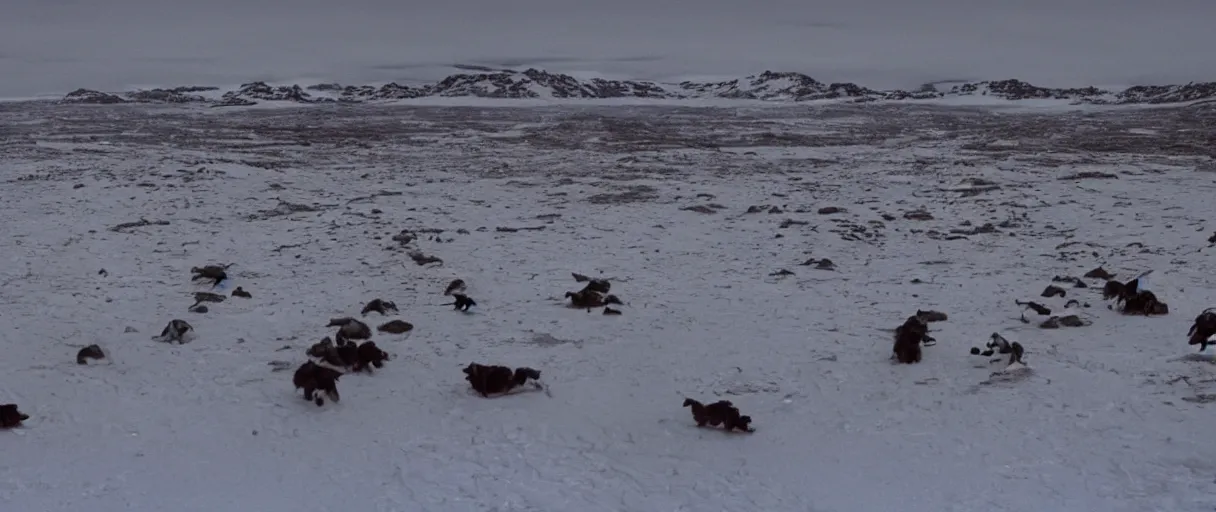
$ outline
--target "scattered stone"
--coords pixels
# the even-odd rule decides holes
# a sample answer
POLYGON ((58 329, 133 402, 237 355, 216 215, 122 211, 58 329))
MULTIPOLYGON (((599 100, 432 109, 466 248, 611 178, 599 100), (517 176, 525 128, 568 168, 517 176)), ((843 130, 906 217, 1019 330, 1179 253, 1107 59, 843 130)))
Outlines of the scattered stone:
POLYGON ((927 210, 921 209, 904 213, 903 218, 910 220, 917 220, 922 221, 933 220, 934 218, 927 210))
POLYGON ((786 269, 780 269, 780 270, 770 273, 769 276, 776 276, 781 277, 791 275, 795 275, 794 272, 790 271, 786 269))
POLYGON ((135 328, 130 326, 126 326, 124 330, 124 333, 136 333, 140 332, 135 328))
POLYGON ((1084 274, 1084 278, 1092 278, 1097 279, 1110 280, 1114 278, 1116 274, 1111 274, 1104 269, 1104 268, 1100 266, 1084 274))
POLYGON ((821 215, 828 215, 832 214, 843 213, 847 211, 844 208, 832 206, 828 207, 825 207, 818 209, 817 213, 821 215))
POLYGON ((798 225, 808 225, 809 223, 805 221, 796 220, 790 219, 784 219, 778 227, 782 229, 787 228, 791 226, 798 225))
POLYGON ((224 301, 226 297, 222 295, 209 292, 195 292, 194 297, 197 304, 205 302, 220 303, 224 301))

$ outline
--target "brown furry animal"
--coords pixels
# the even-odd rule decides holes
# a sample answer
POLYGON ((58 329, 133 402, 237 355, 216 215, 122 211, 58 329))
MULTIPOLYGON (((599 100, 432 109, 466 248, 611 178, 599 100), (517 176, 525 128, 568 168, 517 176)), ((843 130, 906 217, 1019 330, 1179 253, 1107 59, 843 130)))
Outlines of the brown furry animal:
POLYGON ((1204 310, 1201 314, 1197 316, 1194 323, 1188 332, 1188 336, 1190 336, 1189 345, 1200 345, 1200 351, 1204 351, 1210 343, 1216 343, 1208 341, 1211 336, 1216 335, 1216 308, 1209 308, 1204 310))
POLYGON ((466 283, 461 279, 455 279, 447 286, 444 292, 444 295, 450 295, 455 292, 463 292, 466 288, 466 283))
MULTIPOLYGON (((526 367, 520 367, 512 371, 509 367, 497 365, 483 365, 476 363, 470 363, 463 371, 466 375, 466 379, 476 391, 484 397, 488 398, 490 394, 505 394, 526 383, 529 378, 535 381, 540 378, 540 371, 526 367)), ((537 387, 541 387, 539 383, 533 382, 537 387)))
POLYGON ((736 429, 745 432, 755 432, 750 426, 751 418, 745 415, 741 415, 739 411, 730 401, 721 400, 707 406, 696 400, 689 398, 684 398, 683 407, 690 407, 695 421, 699 427, 710 425, 715 427, 721 425, 728 433, 736 429))
POLYGON ((77 364, 82 365, 87 365, 87 359, 101 360, 105 358, 105 355, 100 346, 95 344, 83 348, 77 353, 76 360, 77 364))
POLYGON ((377 327, 377 331, 393 334, 400 334, 411 331, 415 327, 411 323, 400 320, 393 320, 377 327))
POLYGON ((193 275, 192 281, 196 281, 200 279, 213 279, 213 287, 217 286, 223 281, 227 279, 226 269, 232 265, 230 264, 226 265, 209 265, 202 267, 192 267, 191 271, 193 275))
POLYGON ((331 319, 327 327, 339 326, 338 337, 348 339, 369 339, 372 333, 370 327, 358 320, 350 317, 331 319))
POLYGON ((923 318, 927 322, 938 322, 947 321, 948 317, 946 313, 933 310, 918 310, 916 316, 923 318))
POLYGON ((1042 297, 1049 298, 1057 296, 1062 297, 1066 297, 1066 291, 1058 286, 1050 285, 1045 288, 1045 290, 1041 294, 1042 297))
POLYGON ((342 368, 348 368, 354 365, 358 361, 357 350, 357 346, 340 337, 337 345, 328 336, 321 341, 311 346, 306 352, 308 356, 319 359, 332 366, 342 368))
POLYGON ((900 363, 907 364, 921 362, 921 343, 934 341, 927 335, 928 329, 927 321, 922 316, 913 315, 895 330, 893 351, 896 358, 900 363))
POLYGON ((383 315, 387 315, 389 311, 398 312, 397 306, 392 302, 383 300, 379 298, 371 300, 362 310, 360 315, 365 316, 370 312, 377 312, 383 315))
POLYGON ((12 403, 0 405, 0 428, 8 429, 20 426, 22 422, 28 420, 30 416, 19 411, 17 405, 12 403))
POLYGON ((566 292, 565 297, 571 300, 570 304, 572 307, 589 310, 593 308, 604 307, 610 304, 624 305, 615 295, 607 294, 589 288, 585 288, 578 292, 566 292))
POLYGON ((471 306, 477 305, 477 303, 471 298, 461 293, 451 293, 455 300, 451 305, 453 305, 455 310, 467 312, 471 306))
POLYGON ((193 327, 183 320, 175 319, 170 321, 162 331, 160 336, 153 337, 153 340, 164 342, 176 342, 180 344, 187 342, 193 332, 193 327))
POLYGON ((1123 301, 1121 312, 1125 314, 1139 314, 1147 316, 1154 315, 1164 315, 1168 314, 1168 305, 1160 301, 1151 291, 1141 290, 1132 295, 1121 300, 1123 301))
POLYGON ((356 352, 357 361, 353 368, 356 372, 365 370, 369 373, 373 373, 373 368, 383 368, 383 362, 389 359, 389 354, 378 348, 374 341, 367 341, 357 346, 356 352))
POLYGON ((309 361, 303 364, 294 374, 293 381, 296 389, 304 389, 304 398, 315 403, 318 407, 323 405, 324 401, 320 395, 314 396, 314 392, 322 391, 335 403, 341 401, 336 385, 342 373, 309 361))

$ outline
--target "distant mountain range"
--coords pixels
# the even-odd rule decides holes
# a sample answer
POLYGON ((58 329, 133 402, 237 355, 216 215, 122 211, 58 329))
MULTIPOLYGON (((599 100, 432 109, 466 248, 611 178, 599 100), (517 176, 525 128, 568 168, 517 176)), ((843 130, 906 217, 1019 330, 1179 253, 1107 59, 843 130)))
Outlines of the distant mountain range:
POLYGON ((1015 79, 961 83, 942 91, 930 83, 916 90, 876 90, 852 83, 824 83, 802 73, 769 71, 740 79, 718 82, 698 82, 662 83, 628 80, 580 79, 568 75, 533 69, 522 71, 499 70, 451 75, 435 83, 411 86, 392 83, 380 86, 327 84, 301 85, 269 85, 263 82, 247 83, 233 90, 222 91, 219 87, 192 86, 113 93, 82 89, 66 94, 62 102, 98 104, 141 103, 199 103, 217 107, 254 105, 263 102, 327 103, 369 103, 428 97, 467 97, 513 99, 608 99, 617 98, 690 99, 722 98, 790 102, 831 99, 861 102, 884 100, 926 100, 951 97, 986 96, 1007 100, 1048 99, 1065 100, 1077 104, 1169 104, 1216 98, 1216 82, 1138 86, 1116 91, 1094 88, 1056 88, 1040 87, 1015 79))

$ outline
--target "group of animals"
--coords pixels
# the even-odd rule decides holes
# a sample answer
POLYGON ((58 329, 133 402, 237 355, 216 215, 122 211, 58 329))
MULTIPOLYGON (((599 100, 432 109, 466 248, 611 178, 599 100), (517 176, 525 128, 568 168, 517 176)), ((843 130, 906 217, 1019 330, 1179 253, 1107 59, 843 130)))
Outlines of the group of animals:
MULTIPOLYGON (((352 317, 332 319, 326 327, 339 327, 333 338, 327 337, 305 350, 309 360, 301 365, 293 375, 293 386, 304 391, 303 397, 319 406, 324 405, 323 394, 336 403, 341 400, 337 385, 343 373, 340 369, 356 372, 372 372, 372 368, 380 368, 390 356, 369 339, 373 333, 365 323, 352 317), (360 343, 351 340, 365 340, 360 343)), ((485 398, 504 395, 521 388, 530 382, 537 389, 548 391, 540 382, 541 371, 528 367, 512 368, 500 365, 488 365, 472 362, 462 370, 466 380, 475 392, 485 398)), ((707 405, 692 399, 685 398, 684 407, 691 407, 694 419, 698 426, 721 426, 727 431, 753 432, 750 417, 742 414, 731 402, 723 400, 707 405)), ((590 310, 596 307, 605 307, 604 315, 620 315, 621 311, 608 308, 609 304, 624 304, 616 296, 609 294, 611 283, 605 279, 597 279, 574 273, 575 281, 588 283, 580 291, 566 293, 570 307, 590 310)), ((443 293, 454 298, 453 306, 457 310, 466 312, 477 303, 462 292, 467 288, 464 280, 456 279, 450 283, 443 293)), ((398 311, 395 303, 378 298, 369 302, 361 312, 362 317, 372 312, 383 314, 398 311)))
MULTIPOLYGON (((1126 315, 1138 314, 1148 316, 1165 315, 1169 313, 1168 305, 1160 300, 1153 292, 1144 288, 1142 280, 1153 271, 1148 271, 1127 282, 1116 281, 1113 275, 1100 267, 1084 274, 1085 278, 1106 280, 1101 293, 1104 300, 1115 300, 1111 307, 1126 315)), ((936 344, 936 340, 928 335, 929 323, 947 320, 945 313, 919 310, 895 330, 892 358, 901 363, 907 364, 921 362, 922 348, 936 344)), ((993 362, 1004 360, 1006 355, 1008 364, 1025 364, 1022 359, 1025 352, 1024 347, 1018 342, 1010 342, 998 333, 993 333, 984 350, 974 347, 970 349, 970 354, 988 357, 999 355, 993 362)), ((1216 344, 1211 338, 1216 335, 1216 308, 1208 308, 1198 315, 1188 333, 1190 345, 1200 345, 1200 351, 1204 351, 1209 344, 1216 344)), ((1019 304, 1049 318, 1039 326, 1045 328, 1057 328, 1061 326, 1080 326, 1089 324, 1075 315, 1052 315, 1052 309, 1032 301, 1014 301, 1019 304)), ((1041 295, 1045 297, 1065 296, 1066 291, 1054 285, 1048 287, 1041 295)), ((1088 288, 1081 279, 1058 277, 1052 280, 1073 282, 1076 288, 1088 288)), ((1069 300, 1065 308, 1081 304, 1076 300, 1069 300)))

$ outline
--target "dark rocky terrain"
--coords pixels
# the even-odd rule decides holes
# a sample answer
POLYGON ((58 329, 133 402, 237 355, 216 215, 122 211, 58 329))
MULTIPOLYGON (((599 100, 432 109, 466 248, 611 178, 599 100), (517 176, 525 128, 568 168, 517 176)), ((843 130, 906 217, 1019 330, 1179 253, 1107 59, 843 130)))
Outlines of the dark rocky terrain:
POLYGON ((586 80, 563 74, 528 68, 524 71, 501 70, 489 72, 453 74, 433 84, 411 86, 392 83, 383 86, 330 84, 277 86, 259 82, 246 83, 234 90, 210 97, 196 93, 219 90, 214 87, 183 87, 116 93, 79 89, 65 96, 63 101, 88 104, 145 103, 197 103, 215 106, 248 106, 263 101, 286 101, 300 103, 323 103, 330 102, 361 103, 427 97, 469 97, 511 99, 552 98, 608 99, 617 98, 688 99, 712 98, 793 101, 840 99, 854 102, 916 100, 969 96, 991 96, 1007 100, 1048 99, 1067 100, 1076 104, 1099 104, 1106 105, 1179 103, 1216 98, 1216 81, 1176 85, 1139 85, 1118 92, 1094 88, 1054 88, 1037 86, 1015 79, 963 83, 942 91, 930 83, 914 91, 872 89, 853 83, 824 83, 802 73, 766 71, 760 74, 723 82, 663 84, 646 81, 592 79, 586 80))

